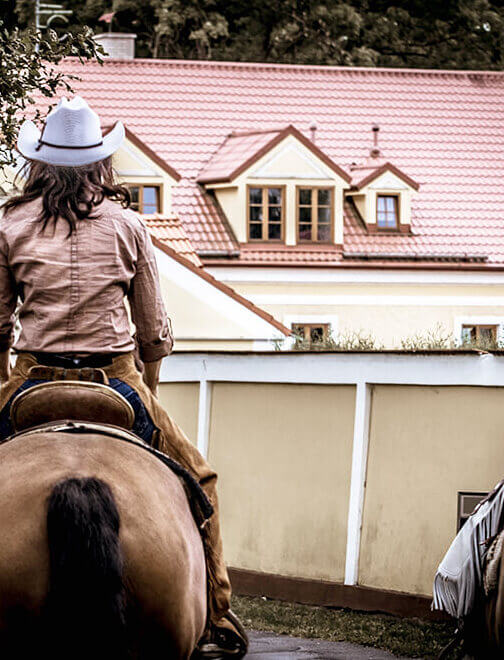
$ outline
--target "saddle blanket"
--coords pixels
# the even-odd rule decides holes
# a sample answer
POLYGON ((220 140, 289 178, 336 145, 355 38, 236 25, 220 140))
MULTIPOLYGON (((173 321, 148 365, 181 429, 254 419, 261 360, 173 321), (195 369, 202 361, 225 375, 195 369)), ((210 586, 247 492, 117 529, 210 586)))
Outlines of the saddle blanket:
POLYGON ((483 588, 483 568, 487 552, 491 542, 502 528, 504 508, 504 480, 498 483, 493 491, 479 504, 456 536, 437 570, 434 580, 432 610, 444 610, 453 617, 460 618, 467 616, 471 611, 475 603, 479 590, 483 588))

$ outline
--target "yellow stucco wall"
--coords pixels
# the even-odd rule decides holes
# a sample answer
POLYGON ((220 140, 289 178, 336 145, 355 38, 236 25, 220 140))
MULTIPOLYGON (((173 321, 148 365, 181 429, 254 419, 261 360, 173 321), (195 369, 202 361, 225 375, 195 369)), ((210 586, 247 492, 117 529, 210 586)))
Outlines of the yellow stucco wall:
POLYGON ((462 491, 488 492, 504 475, 504 388, 456 387, 375 386, 372 395, 369 454, 363 520, 359 584, 367 586, 430 595, 435 570, 456 533, 457 517, 457 492, 462 491))
POLYGON ((165 410, 184 431, 190 440, 195 444, 197 440, 198 414, 199 388, 199 383, 161 383, 159 387, 159 401, 165 410))
POLYGON ((113 156, 113 166, 117 174, 118 180, 122 183, 133 185, 159 185, 161 190, 160 212, 165 215, 171 214, 171 210, 172 187, 178 183, 155 162, 140 150, 137 146, 127 139, 126 139, 123 145, 113 156))
POLYGON ((338 331, 342 333, 363 331, 372 334, 384 348, 401 348, 401 339, 417 333, 425 334, 441 324, 443 332, 450 333, 454 338, 456 319, 470 317, 474 319, 492 317, 504 321, 504 306, 474 304, 474 299, 483 302, 488 298, 504 297, 503 285, 404 285, 382 284, 353 285, 333 283, 304 284, 300 283, 230 283, 235 289, 267 311, 281 322, 286 323, 297 315, 301 321, 303 316, 321 317, 326 316, 337 317, 338 331), (409 304, 397 304, 393 297, 400 297, 409 304), (365 302, 359 302, 358 296, 368 297, 365 302), (275 302, 270 302, 268 296, 275 296, 275 302), (330 301, 338 296, 337 304, 330 301), (288 300, 293 304, 286 304, 288 300))
POLYGON ((167 311, 171 319, 176 336, 184 340, 195 339, 232 339, 236 340, 246 336, 248 330, 223 313, 211 301, 205 302, 202 298, 181 287, 177 281, 168 280, 161 272, 160 276, 161 288, 167 311))
POLYGON ((218 383, 213 385, 209 450, 209 459, 218 471, 225 558, 230 566, 287 575, 343 581, 344 571, 354 412, 355 390, 353 386, 218 383))

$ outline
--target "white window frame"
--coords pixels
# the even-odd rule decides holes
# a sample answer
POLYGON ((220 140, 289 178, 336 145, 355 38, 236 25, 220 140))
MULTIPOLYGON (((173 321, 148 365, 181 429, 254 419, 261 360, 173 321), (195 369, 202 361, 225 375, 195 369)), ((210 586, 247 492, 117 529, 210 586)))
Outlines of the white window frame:
MULTIPOLYGON (((311 314, 288 314, 283 316, 282 322, 290 330, 293 324, 329 324, 329 331, 334 340, 337 338, 338 330, 338 322, 339 320, 337 315, 311 314)), ((288 337, 283 344, 283 350, 290 350, 295 343, 295 339, 292 337, 288 337)))
POLYGON ((497 339, 503 341, 504 339, 504 316, 497 316, 489 315, 485 316, 473 315, 468 316, 459 316, 454 318, 454 340, 457 345, 462 345, 462 327, 465 325, 497 325, 497 339))

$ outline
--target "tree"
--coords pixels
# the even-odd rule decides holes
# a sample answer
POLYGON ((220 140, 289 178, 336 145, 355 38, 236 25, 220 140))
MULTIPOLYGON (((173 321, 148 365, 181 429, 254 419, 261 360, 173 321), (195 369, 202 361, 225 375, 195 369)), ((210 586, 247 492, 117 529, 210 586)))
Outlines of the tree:
MULTIPOLYGON (((173 57, 177 58, 345 65, 500 70, 504 68, 504 0, 356 0, 199 0, 61 0, 73 13, 70 31, 85 24, 100 31, 105 27, 98 21, 102 13, 114 11, 113 31, 135 32, 137 55, 143 57, 173 57)), ((15 8, 21 26, 28 25, 34 0, 0 0, 15 8)))
POLYGON ((0 136, 0 167, 14 163, 13 150, 21 122, 29 115, 34 121, 40 118, 35 106, 35 95, 40 95, 50 98, 60 91, 71 92, 71 81, 76 77, 67 75, 57 68, 58 63, 66 56, 76 56, 82 61, 95 58, 100 60, 103 50, 94 41, 92 31, 88 28, 81 29, 75 33, 67 33, 61 41, 53 30, 48 30, 44 36, 32 27, 21 30, 15 27, 10 29, 0 22, 0 136))

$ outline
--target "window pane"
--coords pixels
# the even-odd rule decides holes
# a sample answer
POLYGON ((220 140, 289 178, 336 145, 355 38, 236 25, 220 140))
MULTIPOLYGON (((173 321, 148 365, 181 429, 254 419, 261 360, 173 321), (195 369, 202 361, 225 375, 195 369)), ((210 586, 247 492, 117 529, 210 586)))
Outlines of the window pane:
POLYGON ((311 205, 311 200, 312 190, 310 189, 300 189, 299 192, 299 204, 304 205, 311 205))
POLYGON ((129 189, 131 201, 131 208, 134 210, 139 210, 139 187, 130 187, 129 189))
POLYGON ((147 186, 143 188, 143 213, 155 213, 159 211, 158 204, 158 191, 156 187, 147 186))
POLYGON ((330 225, 319 225, 318 228, 318 241, 321 241, 326 242, 330 240, 330 225))
POLYGON ((260 188, 250 188, 249 191, 249 203, 252 204, 262 204, 262 189, 260 188))
POLYGON ((396 219, 395 215, 390 215, 390 213, 387 217, 387 219, 386 226, 389 228, 395 228, 396 226, 396 219))
POLYGON ((262 239, 262 224, 256 223, 251 223, 249 226, 249 238, 252 239, 262 239))
POLYGON ((303 339, 304 339, 305 333, 305 326, 300 324, 292 324, 291 329, 293 333, 299 336, 303 339))
POLYGON ((392 197, 386 197, 386 207, 389 212, 395 212, 395 203, 394 205, 395 199, 392 197))
POLYGON ((325 205, 329 206, 331 202, 330 196, 330 190, 318 190, 318 205, 325 205))
POLYGON ((302 240, 311 240, 312 236, 312 230, 311 225, 301 224, 299 226, 299 239, 302 240))
POLYGON ((268 190, 268 203, 271 204, 276 205, 280 205, 281 203, 281 189, 279 188, 271 188, 269 189, 268 190))
POLYGON ((384 211, 385 209, 385 200, 386 198, 382 196, 378 196, 377 203, 377 210, 380 211, 384 211))
POLYGON ((475 341, 476 337, 476 327, 474 326, 464 326, 463 328, 462 326, 461 338, 463 342, 468 342, 475 341))
POLYGON ((299 210, 299 219, 300 223, 310 223, 311 221, 311 207, 300 207, 299 210))
POLYGON ((281 224, 277 223, 279 224, 269 224, 268 227, 268 238, 273 240, 280 239, 281 237, 281 224))
POLYGON ((331 216, 330 212, 330 208, 326 207, 319 207, 318 210, 318 222, 321 223, 330 223, 331 216))
POLYGON ((386 227, 387 225, 387 217, 385 212, 378 212, 377 219, 377 223, 379 227, 386 227))
POLYGON ((491 342, 495 341, 496 334, 494 328, 484 328, 480 327, 480 338, 483 342, 487 342, 491 343, 491 342))
POLYGON ((262 221, 262 206, 251 206, 250 209, 250 221, 253 222, 257 222, 262 221))
POLYGON ((315 343, 323 341, 324 337, 324 327, 320 326, 321 327, 314 326, 310 328, 310 340, 315 343))
POLYGON ((269 209, 269 221, 273 221, 278 222, 281 220, 281 207, 277 206, 270 206, 269 209))

